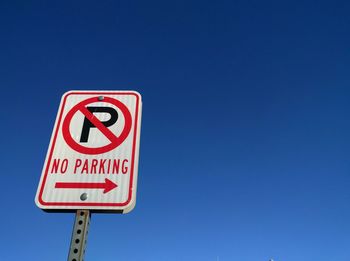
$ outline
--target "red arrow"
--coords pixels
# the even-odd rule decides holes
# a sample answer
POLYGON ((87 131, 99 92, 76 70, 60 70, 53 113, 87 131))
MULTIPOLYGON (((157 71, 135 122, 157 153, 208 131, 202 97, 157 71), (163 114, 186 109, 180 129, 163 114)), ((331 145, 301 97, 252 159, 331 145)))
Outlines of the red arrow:
POLYGON ((56 182, 55 187, 56 188, 75 189, 82 189, 80 188, 89 189, 104 189, 103 193, 106 193, 112 190, 118 186, 117 184, 106 178, 104 183, 90 183, 70 182, 56 182))

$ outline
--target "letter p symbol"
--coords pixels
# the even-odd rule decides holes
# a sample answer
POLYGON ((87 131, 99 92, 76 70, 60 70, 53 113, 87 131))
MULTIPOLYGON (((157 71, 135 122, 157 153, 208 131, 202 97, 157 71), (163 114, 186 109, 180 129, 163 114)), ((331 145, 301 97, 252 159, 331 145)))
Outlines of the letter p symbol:
MULTIPOLYGON (((113 126, 111 125, 115 124, 118 119, 118 114, 116 110, 110 107, 99 107, 91 106, 86 108, 93 114, 96 113, 107 113, 111 116, 109 120, 100 122, 106 127, 113 126)), ((84 120, 80 139, 80 143, 84 143, 88 142, 89 133, 91 128, 96 128, 96 126, 92 124, 90 120, 89 119, 85 117, 84 120)))

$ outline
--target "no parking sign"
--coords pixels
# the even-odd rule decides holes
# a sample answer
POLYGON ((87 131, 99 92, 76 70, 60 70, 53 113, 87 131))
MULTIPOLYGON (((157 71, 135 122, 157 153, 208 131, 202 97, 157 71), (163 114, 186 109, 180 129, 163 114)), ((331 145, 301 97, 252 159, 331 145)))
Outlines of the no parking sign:
POLYGON ((132 91, 70 91, 63 95, 51 139, 35 200, 37 205, 44 210, 69 210, 84 209, 102 211, 120 211, 124 213, 131 211, 135 205, 136 197, 141 111, 141 97, 139 93, 132 91))

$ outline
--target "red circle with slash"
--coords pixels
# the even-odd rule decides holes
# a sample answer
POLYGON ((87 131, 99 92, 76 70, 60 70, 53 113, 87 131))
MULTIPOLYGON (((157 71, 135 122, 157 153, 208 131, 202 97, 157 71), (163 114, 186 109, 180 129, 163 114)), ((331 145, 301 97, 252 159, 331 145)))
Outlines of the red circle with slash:
POLYGON ((125 124, 123 129, 119 137, 110 130, 86 108, 86 105, 97 102, 101 102, 98 97, 93 97, 80 102, 71 109, 67 114, 65 118, 62 126, 62 130, 63 136, 68 145, 74 150, 83 154, 88 154, 92 155, 105 153, 116 148, 117 147, 122 144, 127 137, 131 129, 132 121, 131 113, 126 106, 121 102, 115 99, 108 97, 106 97, 101 101, 112 104, 121 110, 124 117, 125 124), (79 144, 73 139, 69 129, 71 121, 73 117, 79 110, 85 117, 98 129, 110 140, 110 143, 104 146, 95 148, 87 147, 83 146, 79 144))

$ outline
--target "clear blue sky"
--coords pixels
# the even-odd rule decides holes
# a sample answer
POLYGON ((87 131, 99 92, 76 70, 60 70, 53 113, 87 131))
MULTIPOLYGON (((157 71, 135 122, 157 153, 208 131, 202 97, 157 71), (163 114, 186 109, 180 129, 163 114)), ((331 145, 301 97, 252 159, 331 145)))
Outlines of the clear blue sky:
POLYGON ((143 111, 137 207, 128 215, 98 214, 92 216, 86 260, 158 261, 266 261, 271 257, 276 261, 348 261, 350 257, 350 118, 350 1, 184 1, 0 1, 0 83, 2 95, 1 106, 1 170, 0 260, 66 260, 74 218, 74 214, 48 214, 35 207, 34 198, 61 95, 68 90, 138 90, 143 96, 143 111))

